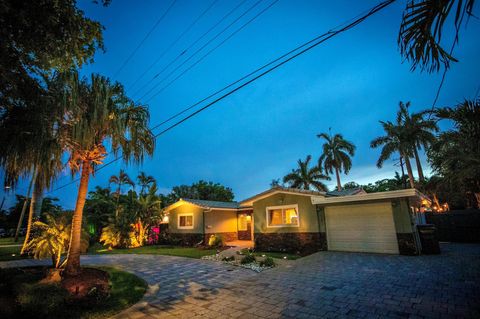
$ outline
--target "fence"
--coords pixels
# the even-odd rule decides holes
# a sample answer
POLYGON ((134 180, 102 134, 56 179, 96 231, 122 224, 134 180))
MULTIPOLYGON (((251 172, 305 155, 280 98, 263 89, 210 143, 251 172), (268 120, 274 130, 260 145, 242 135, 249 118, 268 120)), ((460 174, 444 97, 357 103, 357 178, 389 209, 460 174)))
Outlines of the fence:
POLYGON ((456 242, 465 242, 476 243, 480 242, 480 210, 464 210, 462 211, 452 211, 448 213, 437 214, 429 213, 426 214, 426 222, 429 224, 434 224, 437 229, 437 233, 439 241, 456 242))

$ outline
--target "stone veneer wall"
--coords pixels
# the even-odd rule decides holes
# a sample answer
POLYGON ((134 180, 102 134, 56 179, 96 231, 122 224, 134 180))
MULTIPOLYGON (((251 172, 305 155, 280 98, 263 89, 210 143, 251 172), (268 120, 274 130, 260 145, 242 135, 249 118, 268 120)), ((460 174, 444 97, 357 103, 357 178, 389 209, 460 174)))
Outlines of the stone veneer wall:
POLYGON ((234 241, 238 240, 237 232, 221 232, 219 233, 206 233, 204 239, 205 244, 208 244, 210 236, 213 235, 218 235, 222 236, 224 242, 234 241))
POLYGON ((322 232, 313 232, 305 233, 307 232, 299 233, 254 233, 255 243, 255 249, 259 251, 274 251, 305 254, 309 254, 321 250, 326 250, 327 245, 326 242, 326 234, 322 232))
POLYGON ((413 233, 397 233, 397 238, 399 249, 399 253, 402 255, 417 255, 419 254, 416 246, 414 235, 413 233))

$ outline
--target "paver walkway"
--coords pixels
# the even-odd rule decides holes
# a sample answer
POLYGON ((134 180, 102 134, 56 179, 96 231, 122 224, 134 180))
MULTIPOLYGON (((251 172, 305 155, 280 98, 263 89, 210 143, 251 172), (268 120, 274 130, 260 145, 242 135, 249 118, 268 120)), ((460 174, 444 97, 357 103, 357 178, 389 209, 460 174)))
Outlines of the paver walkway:
MULTIPOLYGON (((321 252, 258 274, 248 270, 214 262, 176 257, 145 255, 110 255, 82 256, 82 264, 98 264, 113 265, 135 273, 145 279, 150 285, 150 290, 141 302, 119 314, 118 318, 334 318, 342 317, 349 318, 480 318, 480 245, 458 244, 442 245, 442 255, 413 257, 402 256, 331 252, 321 252)), ((39 261, 22 260, 12 262, 0 263, 0 267, 35 264, 39 261)))

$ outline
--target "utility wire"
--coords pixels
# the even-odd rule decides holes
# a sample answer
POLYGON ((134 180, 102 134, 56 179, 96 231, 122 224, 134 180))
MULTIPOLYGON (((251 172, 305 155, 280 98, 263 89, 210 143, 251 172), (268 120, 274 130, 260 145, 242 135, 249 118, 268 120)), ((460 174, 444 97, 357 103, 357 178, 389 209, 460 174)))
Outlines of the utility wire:
POLYGON ((173 7, 177 0, 173 0, 169 7, 167 9, 163 14, 155 23, 149 31, 132 52, 127 58, 116 72, 113 77, 116 78, 123 69, 136 53, 156 28, 163 20, 165 17, 170 11, 172 7, 173 7))
MULTIPOLYGON (((229 96, 260 78, 266 75, 280 67, 304 53, 323 43, 331 38, 349 30, 353 28, 371 16, 393 3, 396 0, 388 0, 380 3, 371 8, 368 12, 337 30, 333 29, 319 36, 312 40, 307 42, 309 45, 297 53, 268 69, 244 83, 221 96, 194 112, 185 117, 153 136, 157 138, 184 122, 229 96), (319 39, 316 42, 315 39, 319 39)), ((121 159, 121 157, 116 157, 116 158, 104 164, 96 170, 97 172, 106 167, 121 159)), ((66 187, 80 180, 76 178, 76 180, 61 186, 47 193, 47 194, 66 187)), ((305 44, 298 47, 299 48, 305 47, 305 44)))
POLYGON ((271 4, 258 13, 253 17, 232 33, 226 38, 213 48, 204 55, 190 66, 183 71, 149 98, 145 103, 147 103, 157 96, 172 84, 175 82, 190 70, 197 65, 213 52, 225 43, 251 23, 261 15, 270 9, 274 5, 280 0, 274 0, 271 4))
MULTIPOLYGON (((184 36, 190 31, 207 12, 218 2, 218 0, 214 0, 206 9, 202 11, 202 12, 184 31, 166 48, 148 68, 133 82, 130 88, 131 89, 133 89, 136 85, 145 75, 153 67, 162 59, 164 55, 170 51, 184 36)), ((180 55, 183 55, 186 51, 185 49, 180 55)))
POLYGON ((149 94, 175 72, 189 61, 196 55, 211 43, 215 40, 226 31, 234 24, 247 14, 262 2, 264 0, 259 0, 255 3, 229 24, 201 47, 198 49, 178 66, 175 68, 163 78, 160 82, 155 85, 149 90, 139 98, 137 100, 141 100, 149 94))

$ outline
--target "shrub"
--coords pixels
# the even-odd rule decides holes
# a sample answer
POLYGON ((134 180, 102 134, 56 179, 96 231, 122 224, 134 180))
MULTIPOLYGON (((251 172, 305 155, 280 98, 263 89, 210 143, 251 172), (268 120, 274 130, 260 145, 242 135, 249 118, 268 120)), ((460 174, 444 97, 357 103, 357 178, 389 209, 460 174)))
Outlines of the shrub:
POLYGON ((274 267, 276 265, 273 259, 274 258, 268 257, 267 257, 262 261, 260 262, 260 266, 263 267, 274 267))
POLYGON ((256 261, 255 256, 251 254, 247 254, 249 255, 245 255, 241 260, 241 264, 248 264, 252 263, 256 261))
POLYGON ((235 259, 235 257, 231 256, 229 257, 225 257, 221 260, 227 262, 234 261, 235 259))
POLYGON ((223 240, 222 236, 217 234, 214 234, 210 236, 208 244, 211 247, 222 247, 223 245, 223 240))

